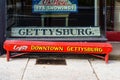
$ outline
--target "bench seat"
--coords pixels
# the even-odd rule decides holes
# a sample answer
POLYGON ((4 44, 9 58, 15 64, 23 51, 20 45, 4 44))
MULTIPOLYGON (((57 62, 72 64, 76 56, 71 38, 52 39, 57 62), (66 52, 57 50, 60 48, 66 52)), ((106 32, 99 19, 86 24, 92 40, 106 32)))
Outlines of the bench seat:
POLYGON ((109 55, 112 50, 112 47, 110 43, 104 42, 55 42, 45 41, 41 41, 25 40, 7 40, 4 42, 4 46, 3 46, 6 51, 7 59, 8 62, 10 58, 13 57, 10 52, 20 52, 22 53, 20 53, 15 56, 19 56, 24 54, 22 52, 27 53, 32 52, 56 52, 74 54, 89 54, 102 58, 107 62, 105 63, 108 63, 109 55), (105 54, 105 57, 99 56, 97 55, 100 54, 105 54))

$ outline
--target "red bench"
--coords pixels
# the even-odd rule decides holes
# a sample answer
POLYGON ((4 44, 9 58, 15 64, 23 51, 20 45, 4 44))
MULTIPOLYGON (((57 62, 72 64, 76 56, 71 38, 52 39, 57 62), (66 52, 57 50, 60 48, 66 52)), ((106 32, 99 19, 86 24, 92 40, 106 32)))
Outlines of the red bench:
POLYGON ((79 54, 90 54, 100 58, 103 58, 106 62, 107 63, 108 63, 109 55, 112 50, 112 48, 111 44, 110 44, 106 42, 54 42, 44 41, 40 41, 24 40, 6 40, 4 43, 4 48, 6 51, 7 56, 7 60, 8 62, 10 58, 11 58, 25 54, 28 54, 30 52, 62 52, 66 53, 79 54), (18 54, 17 55, 11 56, 11 53, 9 52, 22 52, 18 54), (105 54, 104 58, 103 56, 100 56, 97 54, 105 54), (23 52, 25 53, 22 53, 23 52))

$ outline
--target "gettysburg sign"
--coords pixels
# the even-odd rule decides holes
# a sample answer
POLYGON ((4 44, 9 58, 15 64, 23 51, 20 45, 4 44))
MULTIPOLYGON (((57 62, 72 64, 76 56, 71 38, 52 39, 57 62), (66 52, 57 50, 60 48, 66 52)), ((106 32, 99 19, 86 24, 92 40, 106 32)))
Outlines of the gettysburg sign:
POLYGON ((100 28, 98 27, 74 27, 76 28, 72 27, 53 27, 55 28, 51 27, 40 27, 42 28, 36 27, 13 27, 11 31, 11 36, 16 37, 73 37, 77 36, 75 37, 86 36, 100 36, 100 28))

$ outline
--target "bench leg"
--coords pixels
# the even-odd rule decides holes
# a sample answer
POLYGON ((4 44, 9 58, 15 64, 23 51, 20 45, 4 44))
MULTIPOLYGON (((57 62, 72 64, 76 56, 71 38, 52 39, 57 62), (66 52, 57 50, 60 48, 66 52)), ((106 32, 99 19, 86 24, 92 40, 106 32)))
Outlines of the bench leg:
POLYGON ((109 54, 106 54, 105 57, 105 62, 108 63, 109 58, 109 54))
POLYGON ((7 61, 9 61, 10 57, 10 52, 8 50, 6 54, 7 56, 7 61))

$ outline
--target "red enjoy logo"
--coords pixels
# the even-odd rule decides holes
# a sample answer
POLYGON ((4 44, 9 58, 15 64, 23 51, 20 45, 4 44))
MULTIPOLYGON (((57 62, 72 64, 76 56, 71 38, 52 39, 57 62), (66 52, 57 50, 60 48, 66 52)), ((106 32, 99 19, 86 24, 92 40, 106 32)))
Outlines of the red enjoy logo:
POLYGON ((28 46, 22 46, 14 45, 13 49, 17 51, 23 51, 27 50, 28 46))
POLYGON ((42 4, 45 5, 67 5, 67 4, 66 0, 42 0, 42 4))

